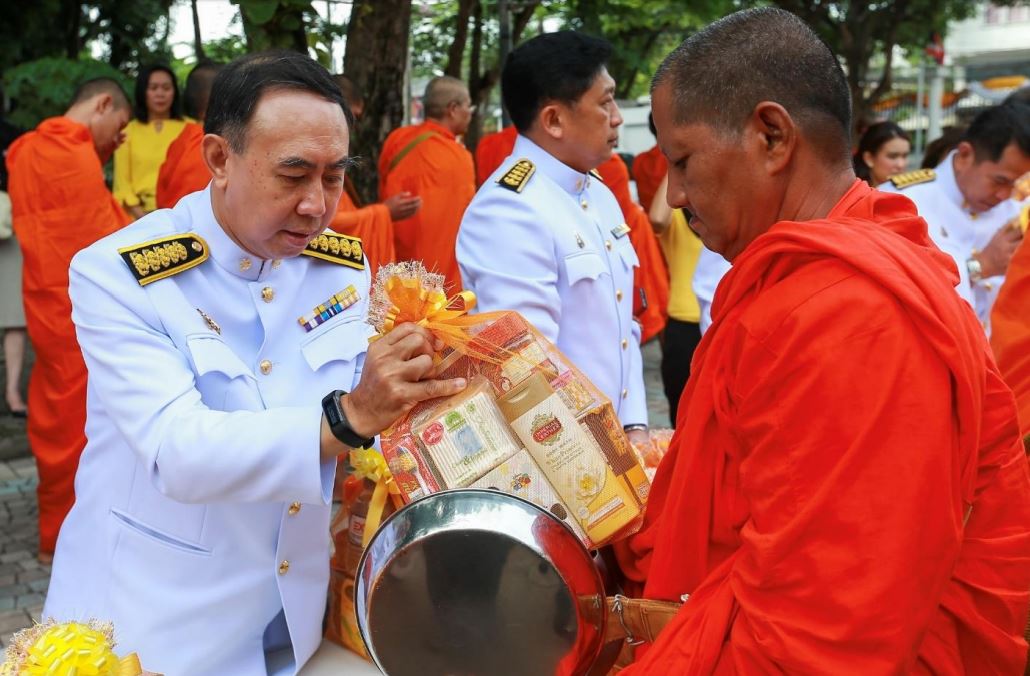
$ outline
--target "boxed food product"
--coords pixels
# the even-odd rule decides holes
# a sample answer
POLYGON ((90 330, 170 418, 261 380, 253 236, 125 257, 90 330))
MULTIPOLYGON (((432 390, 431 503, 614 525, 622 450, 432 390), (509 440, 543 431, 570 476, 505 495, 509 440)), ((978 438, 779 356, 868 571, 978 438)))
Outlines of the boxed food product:
POLYGON ((513 495, 529 501, 546 510, 567 524, 587 547, 591 548, 591 542, 569 510, 568 506, 559 497, 539 466, 534 461, 525 448, 521 450, 469 486, 469 487, 492 489, 513 495))
POLYGON ((572 411, 552 387, 543 373, 537 372, 500 399, 500 409, 516 434, 564 502, 572 508, 573 515, 593 542, 607 541, 641 515, 641 504, 631 486, 617 478, 604 453, 590 433, 577 422, 572 411))

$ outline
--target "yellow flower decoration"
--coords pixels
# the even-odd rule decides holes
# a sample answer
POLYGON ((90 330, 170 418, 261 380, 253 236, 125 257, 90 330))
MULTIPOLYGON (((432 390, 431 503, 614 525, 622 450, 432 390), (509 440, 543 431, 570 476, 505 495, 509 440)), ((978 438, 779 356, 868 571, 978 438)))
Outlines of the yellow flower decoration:
POLYGON ((50 620, 19 632, 14 636, 6 651, 4 664, 0 668, 0 676, 114 676, 135 676, 142 673, 135 653, 121 660, 114 653, 113 627, 108 623, 101 623, 94 620, 84 623, 74 622, 59 624, 50 620))

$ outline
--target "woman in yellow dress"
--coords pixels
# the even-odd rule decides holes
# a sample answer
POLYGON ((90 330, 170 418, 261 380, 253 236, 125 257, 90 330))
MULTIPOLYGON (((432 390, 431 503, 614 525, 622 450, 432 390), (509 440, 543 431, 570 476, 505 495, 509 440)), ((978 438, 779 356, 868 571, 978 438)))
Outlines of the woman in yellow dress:
POLYGON ((164 161, 168 147, 178 136, 188 122, 182 114, 178 85, 174 74, 168 66, 158 64, 143 67, 136 80, 134 118, 125 129, 126 141, 115 151, 113 195, 134 218, 138 218, 156 209, 156 185, 160 167, 164 161))

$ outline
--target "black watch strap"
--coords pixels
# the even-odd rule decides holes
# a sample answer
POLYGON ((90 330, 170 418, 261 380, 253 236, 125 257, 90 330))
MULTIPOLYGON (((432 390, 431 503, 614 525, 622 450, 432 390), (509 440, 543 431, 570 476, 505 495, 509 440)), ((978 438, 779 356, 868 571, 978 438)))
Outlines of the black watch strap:
POLYGON ((353 430, 340 403, 341 397, 349 393, 342 390, 336 390, 326 395, 322 401, 322 409, 332 433, 339 441, 352 448, 362 448, 371 446, 375 437, 362 437, 353 430))

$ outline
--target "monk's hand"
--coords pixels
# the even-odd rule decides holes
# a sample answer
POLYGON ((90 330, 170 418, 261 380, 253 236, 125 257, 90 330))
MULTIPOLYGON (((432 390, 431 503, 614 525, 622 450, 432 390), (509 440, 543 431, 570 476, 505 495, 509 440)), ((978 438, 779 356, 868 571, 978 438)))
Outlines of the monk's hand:
POLYGON ((388 198, 383 202, 389 210, 391 218, 395 221, 405 219, 414 215, 419 209, 421 205, 421 198, 408 192, 403 192, 388 198))
POLYGON ((1018 225, 1006 224, 999 229, 992 237, 988 244, 980 251, 973 255, 980 264, 982 277, 986 278, 1005 274, 1011 259, 1023 238, 1022 230, 1018 225))
POLYGON ((433 355, 445 346, 427 330, 410 322, 397 327, 371 344, 367 354, 360 381, 353 391, 342 398, 341 404, 352 429, 361 436, 370 437, 380 433, 413 408, 415 404, 424 400, 457 394, 466 387, 466 379, 438 379, 434 377, 433 355))

